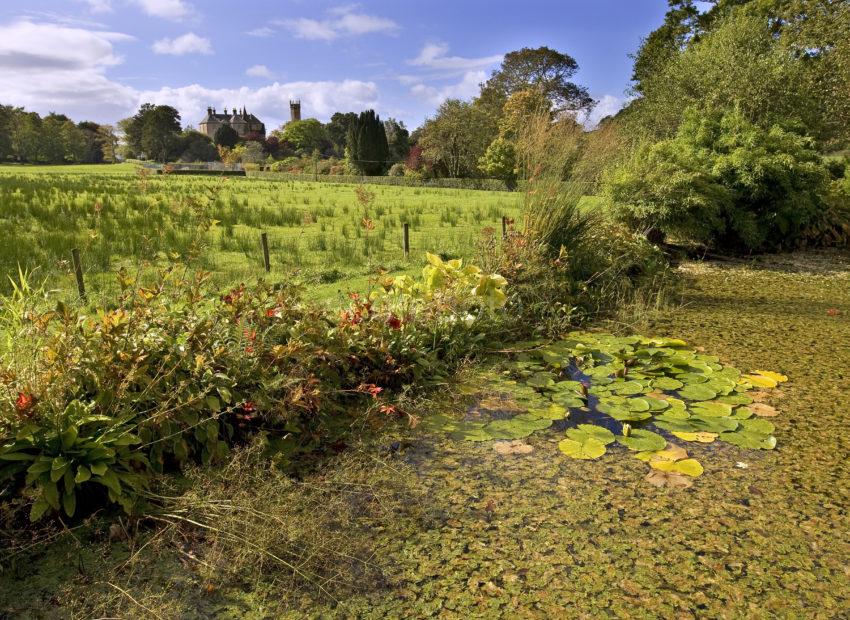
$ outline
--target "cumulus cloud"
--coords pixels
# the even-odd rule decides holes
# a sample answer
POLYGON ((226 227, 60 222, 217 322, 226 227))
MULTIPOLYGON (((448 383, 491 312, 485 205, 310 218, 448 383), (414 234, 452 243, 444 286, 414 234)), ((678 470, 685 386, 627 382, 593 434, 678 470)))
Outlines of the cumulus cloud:
POLYGON ((250 113, 254 113, 264 121, 268 131, 279 125, 289 116, 289 99, 300 99, 305 116, 327 119, 338 110, 359 110, 377 107, 378 89, 375 83, 356 80, 332 81, 275 83, 258 88, 210 89, 197 84, 175 88, 165 87, 158 90, 138 92, 137 105, 145 102, 172 105, 180 111, 184 126, 190 124, 195 125, 203 117, 208 105, 219 109, 245 106, 250 113))
POLYGON ((122 59, 114 50, 113 44, 134 39, 126 34, 51 23, 37 23, 26 19, 0 25, 0 91, 5 102, 41 112, 57 110, 78 118, 113 119, 124 112, 136 102, 136 93, 133 89, 109 80, 105 74, 106 70, 121 63, 122 59))
POLYGON ((607 94, 600 98, 592 110, 588 113, 583 114, 579 116, 579 121, 588 129, 592 129, 596 127, 602 119, 615 114, 627 104, 630 100, 607 94))
POLYGON ((263 27, 257 28, 246 32, 247 35, 255 37, 268 37, 272 36, 275 32, 272 28, 265 26, 263 27))
POLYGON ((250 67, 246 70, 246 75, 253 77, 260 77, 272 79, 273 75, 269 68, 266 66, 261 64, 257 64, 250 67))
POLYGON ((179 20, 190 14, 190 6, 183 0, 133 0, 143 11, 149 15, 166 19, 175 20, 179 20))
POLYGON ((171 39, 166 38, 156 41, 152 46, 152 50, 158 54, 175 55, 180 56, 188 54, 203 54, 208 55, 213 53, 210 40, 190 32, 181 36, 171 39))
POLYGON ((348 5, 329 9, 327 18, 323 19, 300 18, 274 21, 275 25, 282 26, 292 32, 297 38, 328 41, 335 39, 341 36, 355 36, 376 33, 392 34, 398 31, 400 27, 396 22, 390 19, 358 12, 358 5, 348 5))
POLYGON ((407 61, 410 65, 438 71, 444 73, 461 73, 488 68, 501 62, 503 58, 502 54, 493 55, 476 58, 468 58, 448 55, 449 47, 446 43, 431 43, 424 46, 417 57, 407 61))
POLYGON ((427 85, 423 83, 419 83, 412 86, 410 91, 414 96, 435 106, 440 104, 448 99, 461 99, 463 100, 471 98, 478 94, 480 83, 486 80, 486 73, 483 71, 471 71, 464 74, 460 82, 442 86, 427 85))

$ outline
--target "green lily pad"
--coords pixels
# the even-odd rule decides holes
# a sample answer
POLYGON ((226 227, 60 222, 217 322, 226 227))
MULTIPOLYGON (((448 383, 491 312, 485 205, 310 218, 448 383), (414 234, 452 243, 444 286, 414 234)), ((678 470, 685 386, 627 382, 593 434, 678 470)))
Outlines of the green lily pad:
POLYGON ((484 426, 484 430, 494 439, 520 439, 531 435, 533 432, 547 428, 552 425, 552 420, 538 417, 528 414, 521 414, 509 419, 492 421, 484 426))
POLYGON ((606 453, 605 445, 597 439, 588 436, 584 441, 577 441, 569 438, 562 440, 558 443, 558 447, 561 452, 572 458, 586 460, 595 459, 600 457, 606 453))
POLYGON ((739 421, 730 417, 710 417, 698 415, 693 415, 688 419, 688 423, 692 425, 696 431, 702 431, 715 433, 719 433, 733 431, 738 428, 739 421))
POLYGON ((642 394, 645 390, 644 386, 639 381, 625 381, 625 382, 614 384, 612 387, 612 391, 620 395, 633 395, 642 394))
POLYGON ((529 409, 527 413, 538 418, 553 420, 560 420, 568 417, 569 413, 565 407, 559 404, 552 403, 549 406, 539 407, 529 409))
POLYGON ((484 428, 472 428, 468 429, 452 431, 448 436, 453 440, 458 441, 489 441, 493 440, 493 436, 487 432, 484 428))
POLYGON ((776 447, 776 439, 771 435, 745 430, 740 430, 735 432, 725 432, 720 434, 718 439, 745 449, 759 449, 770 450, 776 447))
POLYGON ((635 412, 621 404, 612 404, 600 403, 597 408, 599 412, 604 413, 619 421, 639 421, 649 419, 653 416, 648 412, 635 412))
POLYGON ((695 414, 711 417, 727 417, 731 415, 733 410, 732 405, 715 401, 706 401, 693 404, 689 409, 695 414))
POLYGON ((715 399, 717 395, 715 391, 707 387, 700 385, 690 384, 692 385, 687 385, 679 391, 679 395, 683 398, 695 401, 706 401, 715 399))
POLYGON ((752 403, 754 401, 750 397, 740 393, 734 393, 727 395, 718 397, 717 401, 721 402, 734 405, 747 405, 752 403))
POLYGON ((666 439, 656 433, 643 429, 633 429, 629 437, 623 436, 616 436, 618 442, 631 450, 638 451, 654 451, 663 449, 667 444, 666 439))
POLYGON ((599 440, 604 446, 614 442, 616 438, 614 434, 606 428, 590 424, 580 424, 575 428, 571 428, 566 431, 566 435, 571 439, 578 441, 584 441, 589 438, 599 440))
POLYGON ((538 388, 547 388, 553 386, 555 383, 554 379, 550 373, 546 372, 537 372, 525 381, 527 385, 538 388))
POLYGON ((578 396, 564 393, 563 394, 557 393, 552 395, 552 401, 558 405, 565 408, 577 408, 584 407, 586 404, 585 400, 578 396))

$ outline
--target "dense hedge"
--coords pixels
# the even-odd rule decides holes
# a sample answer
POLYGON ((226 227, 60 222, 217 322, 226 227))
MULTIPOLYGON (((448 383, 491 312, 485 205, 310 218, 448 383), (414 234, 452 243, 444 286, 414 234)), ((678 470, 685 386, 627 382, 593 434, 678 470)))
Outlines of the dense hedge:
POLYGON ((475 179, 453 178, 431 179, 425 180, 406 177, 380 176, 330 175, 296 174, 281 172, 257 171, 248 171, 247 176, 254 178, 260 178, 270 180, 295 181, 311 181, 318 180, 329 183, 358 184, 364 183, 382 185, 417 187, 424 187, 497 191, 515 191, 503 181, 496 179, 475 179))

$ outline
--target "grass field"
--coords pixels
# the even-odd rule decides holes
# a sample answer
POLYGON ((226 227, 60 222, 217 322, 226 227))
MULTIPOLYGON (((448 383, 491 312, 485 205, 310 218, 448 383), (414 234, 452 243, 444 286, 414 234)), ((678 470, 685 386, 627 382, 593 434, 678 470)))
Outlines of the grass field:
MULTIPOLYGON (((0 244, 0 274, 15 276, 19 267, 55 289, 74 294, 74 279, 70 258, 72 248, 80 248, 89 295, 111 295, 117 287, 114 272, 120 268, 148 272, 169 262, 209 270, 222 285, 238 282, 263 273, 260 232, 268 233, 273 279, 296 278, 309 285, 312 296, 329 297, 348 287, 359 287, 382 268, 396 274, 420 267, 425 250, 461 258, 471 256, 482 230, 490 226, 498 233, 502 216, 517 217, 520 209, 520 195, 502 192, 402 187, 346 185, 317 182, 285 182, 245 178, 175 177, 140 174, 132 164, 109 166, 0 166, 0 224, 10 242, 0 244), (405 222, 410 225, 410 261, 403 256, 402 228, 405 222), (215 220, 209 231, 204 224, 215 220)), ((9 290, 9 281, 4 277, 0 290, 9 290)))

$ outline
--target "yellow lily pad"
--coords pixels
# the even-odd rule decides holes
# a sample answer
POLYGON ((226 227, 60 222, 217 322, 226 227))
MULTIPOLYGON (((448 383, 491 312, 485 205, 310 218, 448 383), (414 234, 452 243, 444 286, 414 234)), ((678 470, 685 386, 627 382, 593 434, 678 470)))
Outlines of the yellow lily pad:
POLYGON ((771 371, 759 370, 755 370, 754 374, 762 376, 773 380, 778 383, 787 382, 788 378, 787 376, 776 372, 771 371))
POLYGON ((756 374, 751 374, 749 375, 743 375, 741 379, 742 381, 755 387, 768 388, 776 387, 778 383, 774 378, 756 374))
POLYGON ((711 443, 718 437, 718 433, 702 432, 703 431, 695 432, 677 432, 675 431, 671 434, 685 441, 705 443, 711 443))
POLYGON ((679 473, 656 470, 652 470, 646 475, 645 480, 657 487, 669 486, 675 488, 689 488, 693 483, 689 478, 679 473))
POLYGON ((651 459, 649 463, 652 468, 662 471, 678 473, 683 474, 687 476, 696 477, 702 474, 704 470, 701 464, 695 459, 689 458, 676 461, 659 460, 653 461, 651 459))

